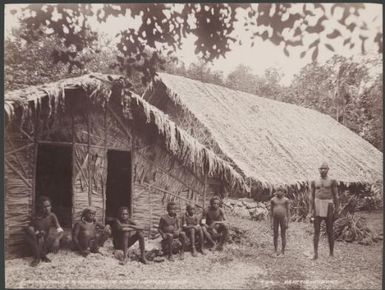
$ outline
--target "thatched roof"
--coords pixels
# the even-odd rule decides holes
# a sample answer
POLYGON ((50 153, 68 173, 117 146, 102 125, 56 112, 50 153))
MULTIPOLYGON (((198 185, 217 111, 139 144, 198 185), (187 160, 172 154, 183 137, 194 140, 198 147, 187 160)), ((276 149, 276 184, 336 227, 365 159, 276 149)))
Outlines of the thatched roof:
MULTIPOLYGON (((231 187, 236 187, 242 190, 246 190, 245 184, 241 175, 234 170, 227 162, 221 159, 210 150, 201 144, 182 129, 178 127, 162 112, 155 107, 149 104, 140 97, 123 89, 118 90, 120 104, 124 104, 122 108, 123 115, 129 115, 135 118, 135 124, 143 126, 156 126, 159 135, 164 137, 162 139, 167 150, 172 154, 183 164, 194 170, 202 176, 207 173, 209 177, 219 178, 231 187), (131 110, 131 114, 124 114, 131 110), (142 125, 137 123, 142 121, 142 125)), ((79 77, 66 79, 52 83, 9 92, 5 94, 4 106, 5 110, 5 116, 9 122, 15 119, 28 119, 38 107, 42 110, 45 109, 53 117, 59 107, 63 105, 67 92, 71 90, 83 90, 93 103, 103 107, 108 103, 117 85, 124 89, 124 78, 117 76, 98 74, 89 74, 79 77), (42 108, 44 98, 48 98, 48 102, 45 103, 46 108, 42 108)))
POLYGON ((225 155, 230 158, 246 177, 262 183, 269 187, 279 184, 291 185, 296 184, 307 184, 309 180, 316 178, 319 174, 317 169, 322 162, 328 162, 330 169, 330 176, 345 184, 354 183, 373 183, 382 179, 382 153, 362 138, 329 116, 310 109, 261 97, 255 95, 233 90, 223 87, 169 74, 161 73, 148 90, 168 98, 183 111, 194 116, 199 125, 205 127, 225 155), (155 90, 166 90, 165 94, 155 90))

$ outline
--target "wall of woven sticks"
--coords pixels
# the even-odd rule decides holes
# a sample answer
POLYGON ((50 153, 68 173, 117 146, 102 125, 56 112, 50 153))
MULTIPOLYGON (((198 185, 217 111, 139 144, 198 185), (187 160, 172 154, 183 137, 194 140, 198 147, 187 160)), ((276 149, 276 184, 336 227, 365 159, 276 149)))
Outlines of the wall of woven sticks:
POLYGON ((178 207, 179 213, 184 212, 187 203, 197 205, 198 212, 218 190, 214 187, 209 185, 205 178, 196 176, 192 171, 182 165, 169 153, 165 150, 160 141, 155 138, 149 142, 145 132, 141 133, 133 129, 135 122, 126 119, 109 106, 103 109, 88 104, 85 109, 58 114, 53 118, 46 115, 42 115, 31 122, 10 124, 6 130, 5 157, 5 217, 6 225, 5 230, 6 252, 7 258, 25 254, 21 250, 24 246, 24 228, 28 225, 35 206, 35 177, 37 152, 39 144, 63 145, 72 147, 72 224, 79 220, 81 212, 85 207, 91 206, 97 210, 97 218, 101 221, 105 221, 107 171, 107 150, 131 151, 132 168, 131 197, 131 205, 132 217, 145 228, 146 234, 152 237, 156 236, 159 219, 166 211, 166 206, 169 201, 175 201, 178 207))

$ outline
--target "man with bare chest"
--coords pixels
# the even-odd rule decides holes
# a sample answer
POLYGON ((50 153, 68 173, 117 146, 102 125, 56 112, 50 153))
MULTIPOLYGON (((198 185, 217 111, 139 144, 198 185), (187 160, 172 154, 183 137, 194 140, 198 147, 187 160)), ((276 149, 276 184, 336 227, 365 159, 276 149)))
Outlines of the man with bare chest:
POLYGON ((219 243, 216 250, 222 251, 224 245, 227 240, 228 234, 228 228, 225 222, 226 220, 224 212, 219 206, 220 204, 220 198, 215 196, 210 199, 210 206, 203 212, 201 221, 203 232, 207 236, 209 241, 215 246, 214 239, 219 238, 219 243))
POLYGON ((87 257, 91 253, 100 253, 99 248, 103 246, 105 241, 107 240, 111 233, 110 227, 109 225, 105 226, 101 223, 97 222, 95 217, 96 211, 90 208, 83 209, 81 216, 81 221, 76 223, 73 229, 72 236, 75 248, 82 256, 87 257))
POLYGON ((325 220, 330 252, 330 256, 334 256, 334 238, 333 227, 335 214, 338 212, 337 185, 336 180, 328 178, 328 174, 329 166, 324 162, 319 169, 320 173, 320 179, 311 182, 311 188, 309 212, 314 221, 314 255, 313 259, 318 259, 318 248, 320 232, 320 228, 322 220, 325 220))

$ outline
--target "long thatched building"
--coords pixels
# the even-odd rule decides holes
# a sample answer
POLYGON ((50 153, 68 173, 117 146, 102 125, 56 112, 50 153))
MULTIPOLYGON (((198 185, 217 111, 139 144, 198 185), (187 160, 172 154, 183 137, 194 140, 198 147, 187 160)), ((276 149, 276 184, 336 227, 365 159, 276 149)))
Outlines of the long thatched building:
POLYGON ((176 125, 163 113, 126 89, 126 81, 118 76, 93 74, 11 92, 5 94, 5 247, 6 258, 23 254, 24 230, 34 212, 37 198, 43 194, 51 198, 54 210, 63 226, 69 228, 78 220, 83 209, 92 205, 97 211, 97 217, 104 222, 115 216, 119 206, 129 206, 132 217, 150 233, 155 233, 160 214, 164 214, 166 202, 173 199, 182 211, 187 203, 203 207, 208 198, 227 189, 244 191, 246 186, 242 177, 231 166, 176 125))
POLYGON ((299 189, 308 187, 309 181, 319 176, 317 169, 322 162, 327 161, 330 167, 330 175, 338 180, 340 185, 347 187, 363 184, 373 184, 382 180, 382 153, 365 140, 336 121, 331 117, 313 110, 269 99, 219 86, 165 73, 161 73, 157 79, 150 85, 144 95, 144 99, 168 114, 171 119, 224 159, 230 162, 252 188, 252 194, 270 193, 277 184, 299 189))

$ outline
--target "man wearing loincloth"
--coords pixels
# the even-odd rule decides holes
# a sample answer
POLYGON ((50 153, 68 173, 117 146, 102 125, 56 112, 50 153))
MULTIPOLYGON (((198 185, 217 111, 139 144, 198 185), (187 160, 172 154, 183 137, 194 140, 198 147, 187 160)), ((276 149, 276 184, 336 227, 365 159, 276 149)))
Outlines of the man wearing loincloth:
POLYGON ((336 180, 328 178, 328 174, 329 166, 324 162, 319 169, 320 175, 319 179, 311 182, 311 188, 309 212, 314 219, 314 260, 318 258, 318 248, 320 233, 320 228, 322 220, 325 220, 330 252, 330 256, 333 257, 334 253, 334 240, 333 227, 335 215, 338 211, 337 186, 336 180))

